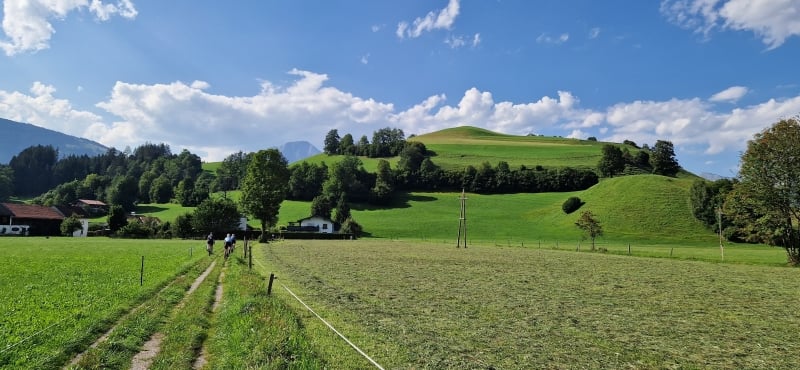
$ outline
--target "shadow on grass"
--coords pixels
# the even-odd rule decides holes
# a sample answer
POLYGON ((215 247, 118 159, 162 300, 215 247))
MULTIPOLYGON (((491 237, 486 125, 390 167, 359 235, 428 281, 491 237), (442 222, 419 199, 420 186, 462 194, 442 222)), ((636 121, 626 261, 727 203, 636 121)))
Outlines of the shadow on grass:
POLYGON ((364 203, 356 203, 351 205, 351 209, 362 211, 369 211, 393 209, 408 208, 410 207, 410 202, 429 202, 438 200, 438 198, 432 196, 413 194, 406 192, 398 192, 393 197, 391 202, 384 205, 379 205, 364 203))
POLYGON ((165 207, 153 206, 137 206, 136 209, 136 213, 138 214, 155 213, 167 210, 167 208, 165 207))

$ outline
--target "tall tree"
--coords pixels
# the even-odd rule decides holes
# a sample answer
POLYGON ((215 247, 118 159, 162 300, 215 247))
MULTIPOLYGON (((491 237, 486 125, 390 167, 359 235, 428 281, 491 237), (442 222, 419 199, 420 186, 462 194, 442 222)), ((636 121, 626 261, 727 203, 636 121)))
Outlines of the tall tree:
POLYGON ((340 154, 340 138, 337 129, 331 129, 326 135, 324 142, 324 146, 323 150, 326 154, 331 155, 340 154))
POLYGON ((134 211, 137 197, 138 184, 134 178, 126 176, 119 176, 114 178, 113 183, 107 188, 107 203, 120 205, 126 212, 134 211))
MULTIPOLYGON (((371 190, 371 195, 370 197, 372 202, 378 204, 386 204, 391 198, 394 188, 394 178, 392 174, 389 162, 384 159, 380 159, 378 162, 377 171, 377 175, 374 187, 371 190)), ((336 222, 343 223, 347 217, 345 217, 340 220, 336 222)))
POLYGON ((254 154, 247 168, 247 172, 242 185, 242 197, 240 203, 244 211, 260 221, 262 233, 261 240, 265 240, 267 227, 275 224, 281 204, 286 197, 290 175, 286 158, 276 149, 260 150, 254 154))
POLYGON ((666 176, 675 176, 680 169, 677 159, 675 157, 674 147, 671 141, 658 140, 654 146, 651 158, 651 163, 653 167, 653 173, 666 176))
POLYGON ((607 144, 602 147, 602 156, 597 166, 600 172, 603 177, 612 177, 622 172, 625 167, 625 162, 622 150, 615 145, 607 144))
POLYGON ((771 245, 783 247, 786 251, 788 260, 792 265, 800 265, 800 231, 797 224, 800 219, 800 144, 800 120, 797 118, 783 119, 756 135, 753 140, 749 141, 747 149, 742 156, 739 174, 740 182, 735 185, 735 192, 739 194, 737 198, 740 203, 744 203, 742 208, 750 208, 758 218, 750 220, 765 237, 763 241, 771 245))
POLYGON ((223 191, 227 191, 239 189, 242 180, 246 174, 248 162, 252 154, 246 154, 241 151, 230 155, 223 160, 216 172, 217 183, 216 189, 223 191))
POLYGON ((591 240, 591 250, 594 251, 595 249, 595 241, 597 237, 603 235, 603 231, 602 226, 599 221, 596 217, 591 211, 588 210, 583 212, 580 217, 575 223, 576 226, 584 232, 585 236, 591 240))
POLYGON ((8 200, 13 193, 13 186, 14 182, 13 177, 13 171, 10 166, 0 164, 0 201, 4 201, 8 200))
POLYGON ((333 215, 333 221, 341 225, 349 218, 351 218, 351 210, 349 205, 344 195, 340 195, 340 196, 336 203, 335 212, 333 215))
POLYGON ((216 199, 208 198, 200 203, 191 215, 190 221, 196 234, 204 235, 210 232, 218 234, 228 233, 236 229, 238 226, 241 214, 232 200, 225 198, 216 199))
POLYGON ((352 135, 349 133, 344 135, 341 139, 339 143, 339 153, 343 155, 357 155, 354 140, 352 135))
POLYGON ((121 228, 127 225, 127 216, 125 211, 121 205, 115 204, 110 207, 108 216, 107 221, 110 231, 114 233, 121 228))
POLYGON ((9 165, 14 170, 14 193, 17 195, 37 195, 45 192, 55 185, 53 182, 53 170, 58 160, 58 151, 52 146, 47 146, 37 145, 25 149, 10 160, 9 165))

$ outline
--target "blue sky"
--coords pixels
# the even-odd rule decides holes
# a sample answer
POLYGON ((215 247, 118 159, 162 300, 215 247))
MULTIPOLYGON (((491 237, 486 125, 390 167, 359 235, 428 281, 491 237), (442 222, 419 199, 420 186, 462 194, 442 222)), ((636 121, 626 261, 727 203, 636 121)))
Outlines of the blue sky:
POLYGON ((0 38, 0 117, 26 122, 100 142, 121 150, 148 142, 169 144, 175 153, 185 148, 212 162, 235 152, 275 147, 289 141, 306 140, 319 147, 330 128, 359 137, 384 127, 399 127, 409 136, 467 124, 509 134, 537 134, 654 144, 657 139, 673 141, 680 164, 691 171, 735 176, 740 155, 753 135, 779 120, 800 114, 800 0, 529 1, 525 0, 478 0, 204 1, 4 0, 0 38))

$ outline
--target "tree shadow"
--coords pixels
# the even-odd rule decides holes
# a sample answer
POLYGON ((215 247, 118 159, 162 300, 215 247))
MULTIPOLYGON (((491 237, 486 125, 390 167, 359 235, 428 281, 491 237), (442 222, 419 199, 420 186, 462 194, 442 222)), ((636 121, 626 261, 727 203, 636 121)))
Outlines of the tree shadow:
POLYGON ((368 211, 392 209, 410 208, 410 202, 428 202, 438 200, 438 198, 432 196, 416 194, 412 194, 408 192, 396 192, 389 203, 381 205, 365 203, 355 203, 351 205, 351 209, 362 211, 368 211))
POLYGON ((143 214, 148 213, 155 213, 167 210, 167 208, 165 207, 153 206, 137 206, 135 212, 143 214))

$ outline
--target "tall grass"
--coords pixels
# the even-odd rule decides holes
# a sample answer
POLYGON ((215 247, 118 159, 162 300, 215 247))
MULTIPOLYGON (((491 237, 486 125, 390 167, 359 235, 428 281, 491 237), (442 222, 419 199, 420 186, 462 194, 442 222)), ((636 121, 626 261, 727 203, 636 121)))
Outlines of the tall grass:
POLYGON ((320 369, 328 367, 324 358, 315 352, 308 340, 303 325, 295 312, 286 305, 283 297, 267 296, 265 279, 263 275, 249 269, 243 258, 236 256, 230 259, 225 275, 223 303, 212 320, 212 328, 206 343, 208 352, 206 369, 320 369))

